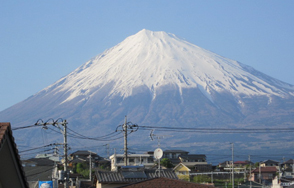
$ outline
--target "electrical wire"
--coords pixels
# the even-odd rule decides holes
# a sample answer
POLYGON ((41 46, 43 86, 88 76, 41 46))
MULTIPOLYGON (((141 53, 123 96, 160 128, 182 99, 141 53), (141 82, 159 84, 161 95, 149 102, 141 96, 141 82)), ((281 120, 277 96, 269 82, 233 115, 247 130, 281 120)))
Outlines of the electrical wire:
POLYGON ((35 127, 43 126, 44 125, 35 124, 34 125, 24 126, 22 127, 12 128, 13 131, 23 129, 35 127))
POLYGON ((141 130, 151 130, 156 129, 156 131, 161 131, 180 132, 189 132, 208 133, 213 133, 217 134, 224 133, 277 133, 294 132, 294 128, 202 128, 197 128, 177 127, 164 127, 158 126, 160 127, 152 126, 139 126, 141 130))
POLYGON ((53 144, 48 144, 50 145, 46 145, 34 148, 26 150, 20 151, 17 153, 21 153, 34 150, 41 149, 45 147, 53 146, 53 144))

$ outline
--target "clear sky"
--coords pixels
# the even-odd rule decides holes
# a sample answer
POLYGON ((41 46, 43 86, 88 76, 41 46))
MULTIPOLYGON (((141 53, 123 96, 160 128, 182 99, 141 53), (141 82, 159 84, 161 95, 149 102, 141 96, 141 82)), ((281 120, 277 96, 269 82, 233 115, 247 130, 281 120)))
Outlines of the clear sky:
POLYGON ((145 28, 154 31, 163 31, 174 34, 194 44, 223 56, 251 66, 262 72, 287 83, 294 84, 294 24, 294 0, 288 0, 241 0, 148 0, 144 1, 138 0, 109 0, 105 1, 99 0, 52 0, 48 1, 42 0, 29 1, 17 0, 10 1, 0 0, 0 82, 1 90, 0 111, 13 105, 25 99, 43 89, 69 73, 93 57, 124 40, 128 36, 132 35, 145 28))

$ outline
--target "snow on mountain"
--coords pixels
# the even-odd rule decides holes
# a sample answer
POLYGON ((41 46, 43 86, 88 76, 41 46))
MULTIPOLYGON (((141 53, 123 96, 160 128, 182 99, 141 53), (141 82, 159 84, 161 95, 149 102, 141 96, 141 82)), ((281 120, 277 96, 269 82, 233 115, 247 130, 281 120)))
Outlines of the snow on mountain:
MULTIPOLYGON (((122 122, 126 114, 132 122, 142 125, 177 127, 272 127, 283 125, 292 125, 294 121, 294 86, 275 79, 256 70, 251 67, 218 55, 165 32, 154 32, 145 29, 131 36, 112 48, 105 51, 84 64, 66 76, 31 97, 1 112, 0 117, 1 121, 11 122, 13 126, 18 127, 32 125, 39 119, 62 118, 68 121, 70 127, 82 134, 92 137, 114 131, 122 122)), ((168 144, 177 144, 192 145, 196 142, 206 141, 211 142, 213 138, 217 144, 222 138, 231 143, 231 137, 208 137, 204 135, 199 136, 177 133, 177 138, 173 137, 168 144)), ((30 145, 40 142, 37 129, 26 129, 16 133, 18 138, 30 145)), ((247 140, 252 140, 251 136, 245 137, 234 136, 234 139, 247 140)), ((146 133, 145 138, 142 132, 137 140, 149 139, 146 133)), ((50 136, 51 140, 57 139, 58 135, 50 136)))
POLYGON ((183 88, 199 88, 206 97, 212 101, 211 90, 219 92, 227 91, 235 95, 274 95, 282 97, 294 94, 288 92, 289 89, 294 91, 294 86, 282 82, 264 75, 250 67, 208 51, 179 38, 172 34, 168 34, 164 32, 155 32, 144 29, 137 33, 127 38, 122 42, 92 59, 68 75, 45 89, 48 91, 52 89, 56 92, 66 91, 69 95, 62 103, 67 102, 79 96, 85 100, 93 95, 97 92, 97 88, 101 88, 109 83, 113 83, 113 87, 108 95, 110 96, 119 94, 125 98, 132 95, 134 89, 143 86, 148 87, 154 100, 157 94, 157 89, 162 86, 169 85, 174 85, 178 87, 181 94, 183 88))

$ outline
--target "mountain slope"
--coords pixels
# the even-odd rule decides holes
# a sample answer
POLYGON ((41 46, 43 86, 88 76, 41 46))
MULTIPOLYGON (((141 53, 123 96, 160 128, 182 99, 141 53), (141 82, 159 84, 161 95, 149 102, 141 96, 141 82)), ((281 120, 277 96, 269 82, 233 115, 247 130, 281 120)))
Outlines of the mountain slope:
MULTIPOLYGON (((288 125, 293 121, 294 93, 294 86, 275 79, 239 62, 228 59, 194 45, 173 35, 162 32, 153 32, 144 29, 136 34, 127 38, 119 44, 95 57, 66 76, 29 98, 1 112, 0 117, 1 121, 10 121, 15 126, 31 125, 39 119, 56 118, 60 117, 68 120, 72 127, 78 128, 82 132, 94 136, 98 130, 113 131, 122 121, 124 116, 128 115, 132 120, 140 125, 154 125, 195 127, 208 126, 212 127, 233 126, 265 126, 288 125)), ((33 130, 21 136, 29 137, 28 142, 33 142, 33 130)))

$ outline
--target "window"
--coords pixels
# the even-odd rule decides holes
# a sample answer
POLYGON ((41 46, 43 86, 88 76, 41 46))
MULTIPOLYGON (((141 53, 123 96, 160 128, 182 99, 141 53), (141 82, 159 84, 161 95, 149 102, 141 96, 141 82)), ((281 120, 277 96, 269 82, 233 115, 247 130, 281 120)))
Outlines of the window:
POLYGON ((173 160, 175 157, 176 159, 176 154, 174 152, 172 155, 173 160))
POLYGON ((129 161, 130 163, 134 163, 135 159, 134 161, 134 158, 130 158, 129 161))

